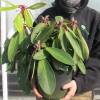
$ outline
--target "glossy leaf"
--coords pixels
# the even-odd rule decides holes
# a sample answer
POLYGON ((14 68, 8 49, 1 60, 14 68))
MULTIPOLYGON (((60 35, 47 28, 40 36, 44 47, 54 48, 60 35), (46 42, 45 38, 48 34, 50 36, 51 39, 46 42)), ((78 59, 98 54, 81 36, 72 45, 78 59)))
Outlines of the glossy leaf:
POLYGON ((14 22, 15 29, 20 33, 23 33, 24 31, 23 23, 24 21, 23 17, 21 13, 20 13, 15 17, 14 22))
POLYGON ((10 41, 11 40, 7 38, 4 44, 4 51, 2 55, 2 64, 7 63, 9 62, 8 57, 8 49, 10 41))
POLYGON ((12 5, 10 6, 15 6, 15 4, 12 4, 14 3, 7 1, 9 0, 0 0, 6 3, 7 4, 12 5))
POLYGON ((24 42, 26 37, 26 33, 24 31, 23 33, 19 33, 19 45, 20 45, 24 42))
POLYGON ((39 51, 33 55, 33 59, 37 60, 41 60, 46 58, 46 53, 43 51, 45 50, 41 50, 39 51))
POLYGON ((59 36, 58 37, 60 41, 62 48, 64 51, 67 51, 68 47, 67 40, 64 33, 64 29, 61 27, 60 26, 59 36))
POLYGON ((78 57, 76 53, 74 51, 73 60, 75 64, 76 65, 72 66, 74 71, 76 72, 77 68, 77 66, 76 66, 78 63, 78 57))
POLYGON ((59 39, 57 37, 53 40, 52 47, 59 48, 61 47, 59 39))
POLYGON ((39 36, 36 37, 37 42, 39 40, 43 42, 45 42, 49 39, 51 34, 52 34, 54 30, 54 26, 52 25, 50 26, 48 26, 43 29, 43 31, 39 32, 41 33, 37 35, 39 36))
POLYGON ((16 54, 17 48, 18 50, 18 46, 19 36, 17 32, 11 39, 10 42, 8 49, 8 58, 9 62, 12 62, 13 61, 16 54))
POLYGON ((75 31, 72 31, 67 25, 67 29, 69 32, 75 39, 78 38, 74 32, 75 31))
POLYGON ((8 11, 13 10, 19 7, 17 6, 19 5, 14 5, 16 6, 6 7, 0 7, 0 11, 8 11))
POLYGON ((38 9, 45 6, 47 4, 45 3, 39 2, 41 3, 37 3, 30 6, 28 8, 33 10, 38 9))
POLYGON ((74 50, 81 59, 83 59, 81 48, 77 40, 72 36, 70 32, 66 31, 65 32, 66 38, 67 38, 74 50))
POLYGON ((48 95, 52 95, 56 87, 56 80, 54 72, 51 66, 47 60, 45 59, 40 61, 39 60, 37 72, 38 77, 38 81, 40 86, 44 93, 46 93, 48 95))
POLYGON ((80 58, 78 61, 78 67, 83 74, 86 74, 86 68, 82 60, 80 58))
POLYGON ((31 84, 27 76, 28 76, 29 70, 28 69, 29 65, 28 67, 30 58, 26 56, 28 55, 27 54, 23 55, 24 54, 21 54, 19 60, 18 58, 17 67, 17 77, 20 89, 21 89, 27 94, 29 94, 31 91, 31 84))
POLYGON ((10 63, 7 63, 7 71, 14 72, 15 71, 16 63, 16 59, 14 59, 14 61, 10 63))
POLYGON ((71 56, 69 56, 71 55, 66 52, 62 50, 57 48, 47 47, 46 50, 49 54, 57 60, 65 64, 70 65, 74 65, 74 62, 71 56))
POLYGON ((24 11, 24 16, 26 24, 28 27, 32 27, 33 25, 32 16, 30 12, 26 9, 24 11))
POLYGON ((81 31, 80 31, 78 27, 76 30, 77 37, 78 35, 78 40, 80 43, 80 45, 84 59, 88 59, 89 57, 89 49, 87 44, 83 36, 82 35, 81 31))
POLYGON ((46 27, 46 24, 44 23, 40 23, 37 25, 36 26, 33 30, 31 37, 31 42, 34 43, 34 41, 37 39, 35 39, 40 32, 46 27))

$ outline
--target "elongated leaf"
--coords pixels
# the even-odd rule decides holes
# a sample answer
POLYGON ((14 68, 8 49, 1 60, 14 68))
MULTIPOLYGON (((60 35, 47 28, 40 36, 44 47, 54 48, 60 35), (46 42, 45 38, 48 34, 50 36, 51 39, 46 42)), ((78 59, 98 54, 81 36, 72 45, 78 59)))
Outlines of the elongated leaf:
POLYGON ((18 42, 19 36, 17 32, 11 39, 10 42, 8 49, 8 58, 9 62, 12 62, 13 61, 16 54, 16 52, 18 48, 18 42))
POLYGON ((25 41, 26 37, 26 33, 24 31, 23 33, 19 33, 19 45, 20 45, 25 41))
POLYGON ((77 66, 76 66, 78 63, 78 57, 76 53, 74 51, 73 59, 75 64, 76 65, 72 66, 74 71, 76 72, 77 68, 77 66))
POLYGON ((24 21, 23 17, 21 13, 19 13, 14 20, 14 24, 15 28, 19 33, 23 33, 24 31, 23 23, 24 21))
MULTIPOLYGON (((17 69, 18 67, 17 72, 17 77, 19 85, 19 86, 25 93, 29 94, 31 91, 31 84, 27 76, 28 76, 28 66, 30 58, 26 56, 28 55, 24 54, 26 55, 21 54, 19 60, 18 58, 17 69)), ((33 66, 32 65, 32 67, 33 67, 33 66)))
POLYGON ((7 71, 14 72, 15 70, 16 63, 16 59, 14 59, 14 61, 10 63, 7 63, 7 71))
POLYGON ((59 36, 58 37, 60 41, 62 48, 64 51, 68 51, 68 46, 70 45, 67 44, 67 40, 64 33, 64 29, 61 27, 60 26, 59 36))
POLYGON ((26 24, 28 27, 32 27, 33 25, 32 16, 30 12, 26 9, 24 11, 24 16, 26 24))
POLYGON ((76 31, 77 36, 79 37, 78 40, 80 43, 81 48, 84 59, 88 59, 89 57, 89 49, 87 44, 83 36, 82 35, 81 30, 80 32, 79 28, 77 28, 76 31))
POLYGON ((14 3, 7 1, 9 0, 0 0, 12 6, 15 6, 15 4, 12 4, 14 3))
POLYGON ((34 55, 33 54, 33 59, 37 60, 41 60, 46 58, 46 53, 44 53, 44 50, 41 50, 38 52, 34 55))
POLYGON ((4 44, 4 51, 2 55, 2 64, 7 63, 9 62, 8 57, 8 49, 10 41, 11 40, 7 38, 4 44))
POLYGON ((0 7, 0 11, 8 11, 13 10, 19 7, 17 6, 19 5, 14 5, 16 6, 8 7, 0 7))
POLYGON ((40 33, 46 26, 46 24, 44 23, 40 23, 37 25, 36 26, 33 30, 31 37, 31 42, 34 43, 35 41, 35 39, 39 32, 40 33))
POLYGON ((66 52, 60 49, 56 48, 47 47, 46 49, 48 52, 49 53, 57 60, 65 64, 70 65, 74 65, 74 62, 71 56, 66 52))
POLYGON ((64 31, 63 27, 60 27, 59 34, 58 38, 59 38, 62 49, 67 52, 72 56, 73 56, 73 51, 74 53, 73 49, 68 40, 66 37, 65 33, 64 35, 64 31))
POLYGON ((42 2, 34 4, 29 7, 28 8, 33 10, 38 9, 46 5, 46 3, 43 3, 42 2))
POLYGON ((68 26, 67 29, 70 33, 75 39, 78 38, 74 32, 75 31, 72 31, 68 26))
POLYGON ((41 33, 36 37, 37 42, 39 40, 43 42, 45 42, 49 39, 51 34, 52 34, 54 30, 54 26, 52 25, 46 27, 42 30, 44 31, 39 32, 41 33))
POLYGON ((72 34, 67 31, 65 31, 66 38, 68 39, 70 43, 74 50, 81 59, 83 59, 83 58, 80 46, 77 40, 74 38, 72 37, 74 36, 70 35, 72 34))
POLYGON ((80 58, 78 61, 78 66, 80 70, 83 74, 86 74, 86 68, 82 60, 80 58))
POLYGON ((41 88, 44 92, 45 93, 48 95, 52 95, 56 87, 56 80, 54 72, 51 66, 47 60, 45 59, 40 61, 39 60, 37 72, 38 77, 38 81, 41 88))
POLYGON ((56 48, 60 48, 61 47, 60 42, 58 38, 56 38, 53 40, 52 47, 56 48))

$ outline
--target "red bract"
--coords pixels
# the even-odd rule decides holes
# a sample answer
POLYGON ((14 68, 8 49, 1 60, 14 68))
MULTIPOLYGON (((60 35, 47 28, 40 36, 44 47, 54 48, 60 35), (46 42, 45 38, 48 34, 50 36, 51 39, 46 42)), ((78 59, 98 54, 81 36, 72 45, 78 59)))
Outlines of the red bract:
POLYGON ((26 9, 25 5, 19 5, 20 10, 21 8, 21 13, 23 14, 25 9, 26 9))

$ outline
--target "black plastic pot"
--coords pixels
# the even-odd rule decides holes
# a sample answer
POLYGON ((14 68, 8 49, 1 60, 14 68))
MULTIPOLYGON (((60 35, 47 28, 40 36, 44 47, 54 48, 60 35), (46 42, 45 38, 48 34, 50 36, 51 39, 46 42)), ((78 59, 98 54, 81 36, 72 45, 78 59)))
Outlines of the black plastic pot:
MULTIPOLYGON (((63 90, 62 87, 63 85, 71 81, 72 79, 72 72, 68 73, 67 72, 55 71, 56 81, 56 88, 53 94, 49 96, 50 95, 47 95, 43 92, 39 86, 40 85, 37 86, 39 91, 43 96, 44 97, 43 100, 60 100, 60 98, 64 97, 67 92, 67 90, 63 90)), ((38 85, 38 82, 37 83, 38 85)))

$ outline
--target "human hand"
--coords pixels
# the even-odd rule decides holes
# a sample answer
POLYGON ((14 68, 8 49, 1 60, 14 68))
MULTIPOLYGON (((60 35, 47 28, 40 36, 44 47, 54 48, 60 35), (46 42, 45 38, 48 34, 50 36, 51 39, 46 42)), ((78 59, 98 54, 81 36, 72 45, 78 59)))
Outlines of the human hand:
POLYGON ((37 90, 35 85, 33 85, 33 92, 36 96, 37 98, 41 99, 43 96, 37 91, 39 90, 37 90))
POLYGON ((64 90, 69 89, 68 93, 64 96, 66 97, 64 97, 59 100, 70 100, 75 94, 77 89, 77 85, 75 81, 76 80, 73 80, 69 83, 64 85, 63 88, 64 90))

